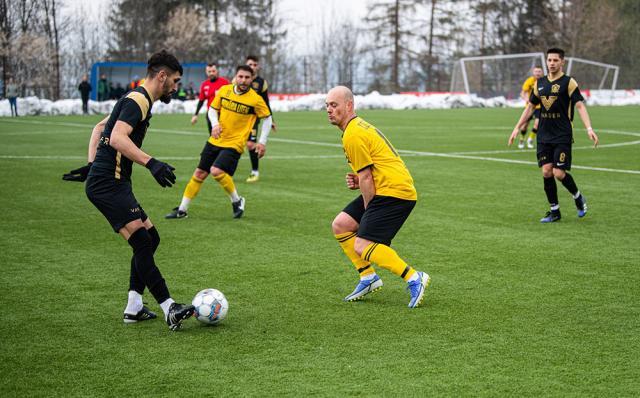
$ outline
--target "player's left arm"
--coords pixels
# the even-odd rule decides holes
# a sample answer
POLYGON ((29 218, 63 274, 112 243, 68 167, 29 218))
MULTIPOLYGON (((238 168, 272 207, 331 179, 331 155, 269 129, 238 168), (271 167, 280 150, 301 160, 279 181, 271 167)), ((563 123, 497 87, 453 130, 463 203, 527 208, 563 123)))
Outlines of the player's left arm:
POLYGON ((589 139, 594 142, 594 148, 598 147, 599 139, 596 133, 594 132, 586 106, 582 100, 576 103, 575 107, 579 114, 585 128, 586 128, 589 139))
POLYGON ((575 79, 571 78, 567 87, 568 93, 567 93, 571 101, 575 104, 575 108, 576 108, 585 128, 587 129, 588 138, 594 142, 594 148, 597 147, 599 141, 598 137, 593 130, 589 116, 586 107, 584 103, 584 98, 581 94, 578 84, 575 79))
POLYGON ((364 207, 366 208, 375 195, 376 191, 373 176, 371 171, 371 167, 366 167, 358 172, 358 182, 359 186, 364 202, 364 207))

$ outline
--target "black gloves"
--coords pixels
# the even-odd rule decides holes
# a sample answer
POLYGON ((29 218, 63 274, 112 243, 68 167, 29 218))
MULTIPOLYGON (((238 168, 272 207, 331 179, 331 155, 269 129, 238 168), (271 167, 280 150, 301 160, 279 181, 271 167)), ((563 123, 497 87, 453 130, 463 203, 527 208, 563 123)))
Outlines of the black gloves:
POLYGON ((62 179, 66 181, 84 182, 87 178, 87 176, 92 164, 90 161, 88 164, 79 168, 72 170, 68 173, 64 174, 63 175, 62 179))
POLYGON ((159 161, 152 157, 145 166, 151 173, 159 184, 163 187, 171 187, 174 183, 175 185, 176 177, 173 171, 175 168, 166 163, 159 161))

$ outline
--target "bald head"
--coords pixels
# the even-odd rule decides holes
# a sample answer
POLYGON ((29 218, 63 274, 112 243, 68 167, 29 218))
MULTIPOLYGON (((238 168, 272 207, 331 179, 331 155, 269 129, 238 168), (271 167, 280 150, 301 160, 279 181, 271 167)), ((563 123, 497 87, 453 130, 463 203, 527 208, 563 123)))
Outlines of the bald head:
POLYGON ((336 86, 329 91, 327 95, 327 99, 334 97, 342 98, 345 101, 349 101, 353 102, 353 94, 350 89, 345 86, 336 86))
POLYGON ((355 115, 353 94, 350 89, 344 86, 336 86, 328 92, 325 104, 330 123, 338 126, 343 132, 348 123, 355 115))

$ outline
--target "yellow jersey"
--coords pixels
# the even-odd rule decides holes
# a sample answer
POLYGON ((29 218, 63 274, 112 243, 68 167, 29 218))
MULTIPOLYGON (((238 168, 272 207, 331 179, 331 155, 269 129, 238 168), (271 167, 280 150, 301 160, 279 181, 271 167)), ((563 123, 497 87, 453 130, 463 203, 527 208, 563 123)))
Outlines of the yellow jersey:
POLYGON ((348 124, 342 136, 343 148, 349 164, 355 174, 370 166, 377 195, 388 196, 406 200, 417 200, 417 192, 414 186, 413 180, 406 166, 395 149, 385 136, 377 129, 359 117, 355 117, 348 124))
MULTIPOLYGON (((537 82, 537 80, 534 76, 530 76, 530 77, 526 79, 524 83, 523 82, 522 91, 523 91, 527 93, 527 98, 529 98, 537 82)), ((540 109, 540 104, 536 105, 535 109, 540 109)))
POLYGON ((220 147, 232 148, 239 153, 243 153, 249 134, 253 127, 257 118, 265 118, 271 115, 269 109, 261 96, 251 89, 241 94, 237 94, 234 90, 234 84, 229 84, 221 87, 217 92, 215 97, 210 106, 218 112, 218 119, 222 130, 219 138, 209 137, 208 141, 213 145, 220 147))

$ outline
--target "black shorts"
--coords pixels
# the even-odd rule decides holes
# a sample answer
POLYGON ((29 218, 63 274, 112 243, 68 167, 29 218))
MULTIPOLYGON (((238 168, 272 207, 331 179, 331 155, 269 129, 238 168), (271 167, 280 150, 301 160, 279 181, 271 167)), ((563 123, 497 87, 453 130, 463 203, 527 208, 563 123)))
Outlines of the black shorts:
POLYGON ((147 220, 148 217, 132 192, 132 188, 131 184, 124 182, 120 182, 112 178, 98 177, 89 177, 86 182, 85 191, 88 198, 92 203, 105 217, 111 225, 116 234, 129 222, 139 219, 143 222, 147 220))
POLYGON ((229 175, 233 176, 237 167, 241 154, 232 148, 218 147, 207 141, 201 153, 200 161, 197 167, 198 168, 209 173, 212 166, 214 166, 224 171, 229 175))
POLYGON ((538 143, 537 148, 537 158, 539 167, 542 167, 544 164, 553 163, 553 167, 558 169, 569 170, 571 169, 571 159, 572 161, 571 150, 572 144, 568 143, 553 144, 545 143, 538 143))
POLYGON ((359 196, 346 206, 343 211, 348 214, 360 224, 357 233, 358 237, 374 242, 384 244, 388 246, 408 217, 415 206, 416 202, 411 200, 405 200, 393 197, 383 196, 374 196, 365 211, 363 197, 359 196))

